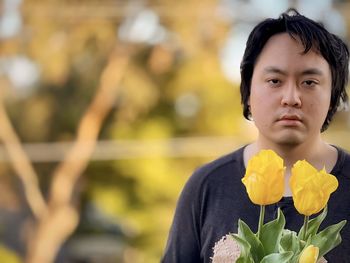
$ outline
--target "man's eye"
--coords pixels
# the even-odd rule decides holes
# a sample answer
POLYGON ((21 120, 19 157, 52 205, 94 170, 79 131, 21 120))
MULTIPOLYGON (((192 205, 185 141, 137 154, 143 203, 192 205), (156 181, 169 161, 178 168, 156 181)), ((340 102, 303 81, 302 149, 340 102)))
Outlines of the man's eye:
POLYGON ((276 85, 274 84, 278 84, 281 82, 277 79, 270 79, 269 81, 268 79, 268 83, 272 84, 276 85))
POLYGON ((315 81, 311 80, 307 80, 303 82, 305 83, 304 84, 307 86, 311 86, 309 87, 316 85, 317 83, 315 81))

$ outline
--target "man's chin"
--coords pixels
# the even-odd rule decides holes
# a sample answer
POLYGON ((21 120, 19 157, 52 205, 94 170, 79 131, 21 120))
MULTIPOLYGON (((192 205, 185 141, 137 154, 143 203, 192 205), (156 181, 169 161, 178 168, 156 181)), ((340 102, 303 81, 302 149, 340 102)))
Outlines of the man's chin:
POLYGON ((301 136, 299 136, 296 134, 290 134, 282 136, 276 140, 277 144, 281 145, 282 146, 287 146, 291 147, 300 145, 303 141, 301 136))

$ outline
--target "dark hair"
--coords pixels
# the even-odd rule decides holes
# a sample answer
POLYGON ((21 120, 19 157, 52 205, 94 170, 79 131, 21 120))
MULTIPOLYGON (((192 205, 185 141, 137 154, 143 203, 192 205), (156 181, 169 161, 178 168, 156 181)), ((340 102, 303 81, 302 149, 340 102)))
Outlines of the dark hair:
POLYGON ((263 48, 269 39, 274 35, 281 33, 287 33, 294 39, 299 38, 304 48, 304 55, 311 49, 321 54, 328 63, 330 67, 332 78, 332 88, 330 106, 325 120, 320 131, 326 130, 339 106, 348 102, 348 97, 345 89, 348 81, 348 76, 349 52, 347 46, 340 38, 326 30, 323 25, 312 20, 300 14, 294 9, 290 9, 280 15, 279 19, 266 19, 257 25, 250 34, 247 41, 244 55, 242 60, 240 69, 241 75, 241 83, 240 87, 241 97, 241 102, 243 105, 243 114, 246 119, 250 120, 251 114, 248 102, 250 95, 250 86, 255 64, 263 48))

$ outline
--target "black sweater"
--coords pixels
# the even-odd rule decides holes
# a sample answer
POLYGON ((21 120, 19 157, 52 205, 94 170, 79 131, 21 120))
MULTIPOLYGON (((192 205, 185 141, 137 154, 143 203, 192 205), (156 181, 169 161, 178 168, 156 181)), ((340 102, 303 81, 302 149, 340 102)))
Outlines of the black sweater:
MULTIPOLYGON (((245 168, 243 158, 243 147, 236 151, 201 167, 190 177, 183 190, 179 199, 162 262, 167 263, 182 263, 211 262, 214 244, 228 233, 237 233, 237 224, 239 218, 248 224, 255 233, 257 229, 260 207, 251 202, 241 181, 245 173, 245 168)), ((338 160, 331 173, 339 180, 339 188, 331 195, 328 205, 328 214, 320 228, 336 223, 344 219, 349 220, 341 232, 342 243, 324 257, 331 263, 350 262, 350 155, 338 147, 338 160)), ((292 197, 283 197, 278 203, 266 206, 265 221, 269 221, 277 217, 277 207, 281 208, 286 218, 286 228, 296 231, 302 226, 304 217, 297 212, 294 207, 292 197)))

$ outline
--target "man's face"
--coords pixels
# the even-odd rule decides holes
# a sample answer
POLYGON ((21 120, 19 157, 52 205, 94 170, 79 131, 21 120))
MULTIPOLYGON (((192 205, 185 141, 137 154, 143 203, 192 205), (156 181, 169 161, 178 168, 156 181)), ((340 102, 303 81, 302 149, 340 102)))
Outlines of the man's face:
POLYGON ((298 145, 304 142, 313 140, 313 138, 319 138, 320 130, 325 119, 330 105, 331 89, 331 74, 329 66, 326 60, 320 55, 311 50, 307 54, 302 53, 304 48, 300 41, 292 38, 286 33, 281 33, 270 38, 266 44, 256 62, 252 78, 251 87, 251 93, 249 102, 253 119, 259 131, 259 139, 268 144, 291 145, 298 145))

